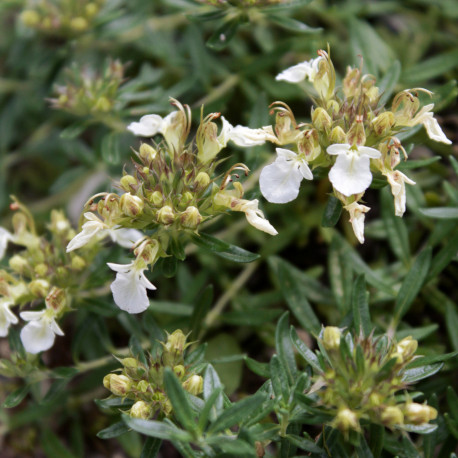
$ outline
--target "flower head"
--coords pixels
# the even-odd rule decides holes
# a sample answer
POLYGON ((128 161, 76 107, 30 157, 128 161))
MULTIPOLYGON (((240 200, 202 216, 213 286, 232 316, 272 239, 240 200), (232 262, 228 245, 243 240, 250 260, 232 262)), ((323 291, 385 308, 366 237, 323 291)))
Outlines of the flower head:
POLYGON ((277 158, 275 162, 265 167, 262 171, 260 177, 260 188, 263 195, 269 202, 276 203, 286 203, 292 201, 297 197, 302 179, 313 180, 313 175, 303 155, 299 155, 287 149, 277 148, 277 158))
POLYGON ((338 156, 336 161, 329 173, 329 178, 334 188, 347 197, 356 194, 364 192, 370 185, 372 181, 372 175, 370 169, 370 159, 376 159, 381 157, 381 153, 377 149, 369 147, 345 144, 332 144, 327 149, 328 154, 338 156))

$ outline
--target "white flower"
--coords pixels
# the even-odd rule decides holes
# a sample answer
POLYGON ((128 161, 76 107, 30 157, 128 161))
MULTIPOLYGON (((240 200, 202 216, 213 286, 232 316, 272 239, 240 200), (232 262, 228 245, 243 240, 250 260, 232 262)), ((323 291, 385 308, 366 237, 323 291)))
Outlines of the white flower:
POLYGON ((247 220, 249 224, 258 229, 271 235, 277 235, 278 233, 275 229, 270 223, 264 216, 263 212, 258 208, 259 202, 257 199, 250 201, 242 200, 240 205, 233 208, 233 210, 240 211, 244 212, 247 220))
POLYGON ((406 209, 406 199, 405 182, 411 185, 415 185, 415 182, 399 171, 394 171, 385 173, 388 181, 391 187, 391 191, 394 197, 395 213, 396 216, 402 217, 406 209))
POLYGON ((2 227, 0 227, 0 260, 2 259, 5 253, 7 246, 8 242, 13 240, 13 235, 8 231, 2 227))
POLYGON ((163 118, 156 114, 152 114, 141 117, 139 122, 134 122, 130 123, 127 129, 131 131, 134 135, 144 137, 152 137, 160 132, 162 135, 164 127, 170 122, 169 116, 177 112, 173 112, 166 117, 167 118, 163 118))
POLYGON ((260 145, 265 143, 265 141, 270 141, 274 142, 277 141, 276 137, 265 128, 261 128, 253 129, 240 125, 233 127, 222 115, 221 117, 223 128, 218 138, 221 148, 225 147, 228 141, 232 141, 237 145, 243 147, 248 147, 260 145))
POLYGON ((146 289, 154 290, 157 288, 144 276, 144 271, 147 267, 142 263, 134 261, 129 264, 125 265, 110 263, 106 264, 117 273, 115 281, 111 285, 111 289, 115 303, 120 309, 132 314, 140 313, 147 309, 149 305, 149 301, 146 289))
POLYGON ((355 236, 362 245, 364 242, 364 227, 365 215, 370 209, 368 206, 361 205, 356 202, 350 204, 343 207, 350 213, 350 220, 355 236))
POLYGON ((426 130, 428 135, 431 139, 435 141, 440 142, 447 144, 453 143, 447 138, 439 125, 438 121, 434 118, 432 110, 435 104, 430 104, 425 106, 424 106, 408 124, 410 126, 414 126, 419 124, 423 124, 426 130))
POLYGON ((132 229, 121 228, 118 226, 110 226, 99 219, 97 216, 90 212, 87 212, 83 214, 87 221, 82 225, 82 231, 75 236, 69 243, 66 250, 68 252, 78 249, 90 242, 94 238, 101 239, 105 237, 110 236, 113 242, 117 243, 124 248, 130 248, 144 235, 139 231, 132 229))
POLYGON ((318 72, 319 68, 319 62, 324 59, 320 55, 320 57, 313 59, 309 61, 305 61, 294 66, 288 68, 276 76, 276 80, 282 81, 286 81, 292 83, 297 83, 302 81, 306 78, 308 78, 310 82, 313 82, 318 72))
POLYGON ((377 149, 363 146, 351 146, 348 144, 332 144, 327 149, 327 153, 331 155, 338 155, 336 162, 329 172, 329 178, 334 188, 339 192, 346 196, 362 193, 369 187, 372 181, 372 175, 370 169, 370 159, 376 159, 381 157, 381 153, 377 149))
POLYGON ((40 311, 28 311, 20 313, 21 318, 30 322, 21 330, 20 337, 25 349, 28 353, 35 354, 49 349, 53 346, 55 339, 55 335, 63 336, 64 333, 55 321, 55 315, 53 309, 48 309, 40 311))
POLYGON ((10 309, 10 307, 14 305, 14 302, 10 299, 3 296, 0 300, 0 337, 6 337, 8 334, 8 329, 10 325, 18 323, 18 319, 10 309))
POLYGON ((304 158, 290 150, 281 148, 276 148, 277 158, 273 163, 263 168, 259 180, 261 193, 269 202, 276 203, 286 203, 292 201, 297 197, 302 179, 313 180, 313 175, 307 162, 304 158))

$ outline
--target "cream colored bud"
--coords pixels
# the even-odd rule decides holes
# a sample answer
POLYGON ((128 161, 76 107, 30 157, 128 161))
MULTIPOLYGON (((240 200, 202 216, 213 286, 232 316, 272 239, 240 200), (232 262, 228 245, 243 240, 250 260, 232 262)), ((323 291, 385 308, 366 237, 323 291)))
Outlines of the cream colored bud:
POLYGON ((343 408, 338 411, 336 418, 333 423, 337 428, 344 432, 348 432, 350 430, 359 431, 360 428, 358 419, 356 414, 351 410, 347 408, 343 408))
POLYGON ((434 408, 425 404, 421 404, 410 402, 405 405, 404 410, 405 419, 407 423, 418 425, 421 424, 426 423, 437 418, 437 410, 434 408))
POLYGON ((201 376, 197 375, 193 375, 185 381, 182 385, 185 390, 191 394, 196 396, 196 395, 200 394, 203 390, 203 379, 201 376))
POLYGON ((383 400, 382 396, 380 394, 373 392, 372 392, 369 397, 369 404, 372 406, 379 406, 382 404, 383 400))
POLYGON ((72 258, 71 265, 72 269, 79 271, 83 270, 87 265, 86 261, 80 256, 76 255, 75 254, 72 258))
POLYGON ((199 172, 196 177, 194 181, 197 189, 198 191, 202 191, 206 189, 210 183, 211 181, 210 176, 205 172, 199 172))
POLYGON ((138 257, 136 258, 141 257, 146 264, 151 264, 155 262, 160 246, 158 240, 154 239, 146 239, 134 250, 134 254, 138 257))
POLYGON ((85 12, 87 17, 91 18, 97 14, 99 10, 98 6, 94 3, 88 3, 85 7, 85 12))
POLYGON ((372 120, 371 124, 375 132, 378 136, 386 134, 391 128, 395 124, 395 119, 393 113, 389 111, 382 113, 372 120))
POLYGON ((377 101, 378 101, 379 97, 379 91, 378 87, 374 86, 372 86, 367 90, 366 95, 369 100, 370 103, 372 104, 377 101))
POLYGON ((332 119, 331 117, 325 109, 321 107, 318 107, 313 111, 312 116, 312 122, 315 128, 319 130, 327 130, 331 127, 332 123, 332 119))
POLYGON ((159 191, 155 191, 149 196, 149 200, 153 205, 158 206, 162 206, 164 199, 162 193, 159 191))
POLYGON ((139 154, 141 158, 144 162, 148 164, 152 162, 155 158, 157 154, 157 152, 153 147, 146 143, 142 143, 139 150, 139 154))
POLYGON ((131 175, 124 175, 120 180, 120 185, 123 190, 127 192, 131 192, 133 190, 132 186, 135 187, 139 184, 136 178, 131 175))
POLYGON ((9 260, 9 265, 12 270, 17 273, 22 274, 30 267, 28 261, 23 257, 19 255, 13 255, 9 260))
POLYGON ((175 214, 172 208, 168 205, 166 205, 159 210, 157 214, 157 218, 158 222, 165 225, 169 225, 173 223, 175 219, 175 214))
POLYGON ((120 207, 122 212, 127 215, 134 218, 139 215, 143 212, 144 204, 143 200, 139 197, 133 195, 129 193, 126 193, 121 196, 120 203, 120 207))
POLYGON ((39 263, 34 267, 34 271, 38 276, 43 277, 47 275, 48 271, 48 267, 47 265, 43 263, 39 263))
POLYGON ((21 13, 20 18, 21 22, 25 25, 29 27, 33 27, 40 23, 41 18, 39 14, 34 10, 25 10, 21 13))
POLYGON ((363 122, 362 116, 357 115, 356 118, 347 134, 347 140, 350 145, 364 145, 366 141, 366 137, 363 122))
POLYGON ((43 298, 47 296, 50 286, 49 282, 43 279, 38 279, 29 283, 28 288, 29 290, 34 296, 43 298))
POLYGON ((149 388, 150 385, 149 384, 146 380, 141 380, 137 385, 137 390, 143 393, 146 393, 149 388))
POLYGON ((185 368, 184 366, 180 364, 173 367, 173 370, 176 376, 181 379, 185 374, 185 368))
POLYGON ((104 386, 108 389, 114 394, 118 396, 125 396, 130 390, 132 386, 132 382, 127 376, 123 375, 112 374, 108 374, 103 381, 104 386))
POLYGON ((380 417, 382 422, 385 426, 392 427, 398 425, 402 425, 404 422, 404 415, 400 408, 395 406, 387 406, 382 412, 380 417))
POLYGON ((299 151, 305 155, 308 162, 315 160, 319 156, 321 152, 321 147, 319 143, 318 132, 314 129, 305 131, 302 137, 298 142, 299 151))
POLYGON ((165 345, 166 349, 172 350, 175 351, 182 353, 185 349, 187 347, 186 340, 187 342, 187 337, 180 329, 176 329, 172 334, 168 335, 167 341, 165 345))
POLYGON ((183 227, 194 230, 197 228, 202 221, 202 217, 198 209, 193 206, 189 206, 180 216, 180 222, 183 227))
POLYGON ((110 218, 114 217, 118 215, 120 210, 119 207, 119 197, 112 194, 110 194, 103 199, 98 202, 97 207, 97 212, 105 218, 110 218))
POLYGON ((326 350, 330 351, 334 350, 338 350, 340 346, 341 333, 340 328, 331 326, 324 327, 323 336, 323 343, 326 350))
POLYGON ((81 17, 76 17, 70 20, 70 28, 73 30, 78 32, 85 31, 88 27, 89 26, 88 22, 85 18, 81 17))
POLYGON ((330 136, 330 143, 333 144, 341 144, 346 143, 346 135, 344 131, 340 126, 337 126, 332 129, 330 136))
POLYGON ((396 353, 402 355, 403 362, 405 362, 411 358, 414 354, 416 351, 418 347, 418 342, 415 340, 410 336, 403 339, 397 344, 396 349, 396 353))
POLYGON ((360 69, 348 67, 346 75, 343 81, 343 88, 344 94, 346 98, 351 98, 355 96, 356 89, 360 81, 361 73, 359 70, 360 69))
POLYGON ((172 412, 173 408, 171 403, 168 399, 162 403, 162 409, 163 413, 167 416, 172 412))
POLYGON ((150 405, 143 401, 137 401, 137 402, 133 404, 129 412, 131 417, 135 418, 144 419, 146 420, 150 418, 153 412, 153 411, 150 405))
POLYGON ((48 308, 51 308, 57 312, 61 310, 65 307, 67 299, 65 290, 54 286, 46 297, 45 301, 48 308))

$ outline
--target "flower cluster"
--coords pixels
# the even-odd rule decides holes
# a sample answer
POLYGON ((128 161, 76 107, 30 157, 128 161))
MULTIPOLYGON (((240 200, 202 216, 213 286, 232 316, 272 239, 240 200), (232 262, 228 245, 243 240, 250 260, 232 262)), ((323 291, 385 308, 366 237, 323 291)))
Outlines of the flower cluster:
POLYGON ((408 387, 406 367, 413 359, 418 345, 417 341, 409 337, 397 342, 391 342, 385 337, 352 338, 349 332, 343 335, 340 329, 335 327, 325 327, 321 336, 321 342, 327 355, 326 368, 318 377, 315 384, 323 407, 335 417, 331 424, 346 434, 350 431, 361 431, 361 421, 368 421, 385 426, 391 429, 408 429, 408 425, 424 425, 437 417, 437 411, 432 406, 412 402, 406 394, 406 401, 401 401, 394 395, 408 387))
POLYGON ((273 104, 276 120, 274 128, 265 128, 266 132, 276 135, 275 143, 280 146, 291 145, 289 149, 277 148, 277 159, 262 170, 260 178, 260 190, 267 200, 274 203, 284 203, 294 200, 298 194, 302 179, 313 180, 312 169, 318 167, 329 168, 328 176, 333 188, 334 194, 348 211, 354 232, 360 243, 364 242, 364 216, 370 209, 360 203, 366 190, 370 185, 375 171, 386 177, 394 197, 395 212, 398 217, 405 213, 405 184, 413 185, 415 182, 395 168, 400 162, 401 152, 407 159, 407 154, 396 135, 408 128, 422 124, 431 139, 447 144, 451 143, 442 131, 432 112, 434 105, 430 104, 421 108, 417 93, 421 91, 432 94, 424 89, 404 90, 395 96, 389 111, 380 104, 380 91, 373 76, 363 75, 358 68, 348 68, 341 88, 336 88, 336 77, 333 65, 328 53, 320 49, 318 58, 303 62, 285 70, 277 76, 277 80, 292 83, 299 83, 306 79, 313 85, 315 105, 312 109, 311 122, 298 124, 292 111, 285 103, 277 102, 273 104))
POLYGON ((30 1, 20 15, 20 19, 24 25, 47 34, 68 37, 72 37, 85 32, 90 28, 99 12, 105 3, 105 0, 70 0, 66 1, 52 0, 42 0, 38 2, 34 1, 30 1))
POLYGON ((203 378, 186 365, 184 359, 184 351, 191 344, 186 342, 187 338, 180 329, 169 335, 165 343, 161 342, 163 348, 161 355, 154 357, 150 355, 146 364, 133 357, 124 358, 120 360, 123 367, 120 374, 110 373, 104 377, 103 384, 116 397, 132 400, 133 404, 127 413, 134 418, 149 419, 159 416, 161 418, 172 415, 172 405, 166 393, 163 378, 165 367, 171 368, 182 384, 183 388, 189 393, 196 396, 203 391, 203 378))
POLYGON ((8 244, 14 244, 25 248, 9 258, 8 262, 9 270, 0 270, 0 337, 8 336, 9 327, 19 322, 18 317, 10 308, 18 306, 22 307, 28 304, 44 303, 45 307, 38 310, 20 312, 19 316, 28 323, 22 328, 20 336, 25 349, 28 353, 35 354, 52 348, 56 335, 64 335, 57 322, 70 308, 71 294, 80 284, 85 274, 85 269, 92 260, 94 254, 86 250, 79 255, 65 253, 65 247, 74 236, 75 232, 62 212, 53 209, 48 230, 51 237, 37 235, 34 220, 27 208, 16 201, 10 206, 15 212, 12 219, 13 231, 11 232, 4 228, 0 228, 0 260, 5 254, 8 244))
POLYGON ((112 286, 115 303, 122 309, 132 313, 142 313, 149 305, 146 289, 156 289, 143 274, 144 270, 153 266, 161 258, 172 255, 183 260, 184 254, 180 239, 190 234, 197 234, 201 223, 229 210, 243 212, 248 222, 256 228, 272 235, 277 233, 258 207, 258 200, 243 200, 243 186, 233 178, 238 178, 236 171, 240 170, 247 174, 249 169, 243 164, 234 164, 227 172, 218 186, 215 181, 215 170, 219 162, 217 156, 229 141, 244 147, 262 144, 272 136, 263 129, 252 129, 242 126, 232 126, 223 116, 221 129, 218 135, 218 127, 213 121, 220 117, 220 113, 212 113, 202 118, 196 133, 195 142, 187 142, 191 127, 191 116, 189 107, 173 100, 177 110, 164 117, 155 114, 143 116, 140 121, 131 123, 127 128, 136 135, 143 137, 162 136, 162 141, 141 144, 134 163, 135 171, 133 175, 125 173, 118 184, 122 194, 98 194, 87 203, 81 232, 66 247, 69 252, 82 247, 91 241, 108 236, 122 244, 120 239, 136 243, 134 252, 136 259, 127 265, 109 264, 110 268, 117 272, 116 279, 112 286), (97 204, 94 200, 101 197, 97 204))
POLYGON ((102 121, 105 119, 108 113, 115 110, 118 94, 119 86, 124 82, 124 72, 125 68, 119 60, 109 60, 104 67, 100 74, 87 67, 81 68, 74 64, 66 73, 66 84, 56 86, 57 97, 49 99, 52 106, 54 108, 66 111, 77 116, 92 116, 98 118, 102 121))

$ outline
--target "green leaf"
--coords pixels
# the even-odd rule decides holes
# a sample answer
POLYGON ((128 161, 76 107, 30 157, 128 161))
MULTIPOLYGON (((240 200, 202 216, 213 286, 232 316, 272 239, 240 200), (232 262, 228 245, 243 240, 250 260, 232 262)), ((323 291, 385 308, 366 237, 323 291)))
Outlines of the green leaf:
POLYGON ((281 363, 286 371, 290 386, 296 378, 297 369, 294 352, 292 346, 289 329, 289 312, 285 312, 279 320, 276 329, 275 337, 276 341, 276 349, 281 363))
POLYGON ((454 351, 454 352, 442 354, 440 355, 423 357, 413 360, 408 366, 409 370, 411 368, 423 366, 436 363, 448 361, 448 360, 453 359, 458 355, 458 351, 454 351))
POLYGON ((214 10, 209 12, 197 14, 189 14, 185 16, 192 21, 200 22, 211 21, 223 18, 226 14, 226 10, 214 10))
POLYGON ((184 428, 189 431, 197 431, 197 425, 194 419, 194 415, 186 392, 181 385, 181 384, 169 366, 164 369, 164 384, 166 392, 172 404, 174 416, 176 417, 184 428))
POLYGON ((213 437, 207 437, 207 443, 214 446, 218 448, 221 452, 214 456, 227 456, 226 454, 232 455, 249 456, 254 456, 255 451, 253 446, 244 441, 234 437, 233 438, 225 436, 217 436, 213 437))
POLYGON ((289 17, 281 15, 271 14, 267 14, 268 18, 275 24, 283 28, 292 32, 303 33, 317 33, 322 31, 322 28, 314 28, 307 25, 299 21, 289 17))
POLYGON ((267 394, 259 392, 254 395, 241 400, 225 410, 215 421, 211 426, 208 433, 215 433, 222 431, 235 425, 240 424, 260 408, 267 399, 267 394))
POLYGON ((129 348, 133 356, 135 357, 142 363, 147 367, 148 366, 145 354, 141 344, 138 338, 134 335, 132 335, 129 340, 129 348))
POLYGON ((200 431, 204 431, 207 425, 208 420, 210 416, 210 421, 214 421, 217 416, 216 413, 215 404, 219 402, 219 399, 223 400, 223 392, 222 387, 214 389, 206 400, 204 405, 199 414, 198 426, 200 431))
POLYGON ((148 310, 169 315, 184 316, 191 316, 194 309, 192 305, 184 304, 168 301, 152 301, 149 306, 148 310))
POLYGON ((303 328, 316 336, 320 333, 321 325, 305 295, 302 285, 297 280, 297 278, 287 263, 280 263, 278 266, 278 281, 283 295, 291 311, 303 328))
POLYGON ((333 238, 328 253, 328 263, 329 279, 334 296, 342 315, 346 315, 351 307, 351 292, 353 275, 351 266, 342 252, 340 244, 337 238, 333 238))
POLYGON ((421 289, 428 273, 431 262, 432 251, 430 247, 428 247, 419 254, 412 267, 404 279, 396 299, 394 313, 394 319, 397 323, 407 312, 421 289))
POLYGON ((284 403, 288 402, 289 394, 289 386, 287 374, 285 373, 285 369, 278 356, 274 354, 270 361, 270 375, 275 396, 278 399, 282 398, 284 403))
POLYGON ((370 428, 370 434, 369 445, 374 458, 379 458, 381 454, 383 447, 385 432, 385 430, 383 426, 371 423, 370 428))
POLYGON ((406 370, 403 375, 402 380, 407 383, 413 383, 433 375, 439 371, 443 367, 443 363, 440 363, 432 365, 427 365, 419 367, 406 370))
MULTIPOLYGON (((458 350, 458 331, 457 333, 458 325, 458 314, 455 306, 451 303, 447 303, 446 308, 445 321, 447 329, 448 334, 454 350, 458 350)), ((458 416, 457 419, 458 421, 458 416)))
POLYGON ((41 436, 41 445, 44 451, 48 457, 71 458, 75 458, 75 454, 74 456, 63 444, 57 436, 49 429, 45 429, 41 436))
POLYGON ((340 200, 335 197, 331 195, 329 197, 322 217, 321 226, 326 227, 331 227, 335 226, 339 219, 342 211, 342 204, 340 200))
POLYGON ((293 343, 299 353, 310 366, 319 374, 323 372, 318 359, 314 352, 309 349, 306 345, 299 337, 294 327, 291 325, 290 335, 293 343))
POLYGON ((178 428, 172 424, 166 423, 162 421, 145 420, 133 418, 125 414, 122 418, 128 427, 142 434, 160 439, 174 441, 174 440, 186 442, 191 441, 192 438, 190 434, 178 428))
POLYGON ((100 439, 110 439, 121 435, 125 433, 129 430, 129 428, 124 422, 120 421, 98 432, 97 435, 100 439))
POLYGON ((391 96, 398 82, 401 72, 401 63, 397 60, 393 62, 393 63, 380 81, 378 85, 380 93, 382 94, 379 101, 379 106, 383 106, 387 103, 391 96))
POLYGON ((409 424, 405 424, 401 426, 398 428, 408 432, 419 434, 428 434, 436 430, 438 426, 439 425, 433 424, 425 424, 417 425, 409 424))
POLYGON ((206 45, 210 48, 216 51, 220 51, 224 49, 235 35, 238 28, 241 23, 241 18, 238 16, 234 18, 227 21, 214 32, 211 37, 207 40, 206 45))
MULTIPOLYGON (((207 401, 215 390, 223 389, 218 375, 216 371, 210 363, 206 369, 204 376, 203 393, 204 400, 207 401)), ((223 409, 223 397, 221 391, 213 403, 211 415, 210 418, 213 419, 217 417, 222 413, 223 409)))
POLYGON ((121 158, 120 143, 120 135, 117 133, 109 133, 103 137, 101 144, 101 155, 104 161, 108 164, 116 165, 120 163, 121 158))
POLYGON ((52 370, 53 377, 54 376, 60 378, 71 378, 79 373, 78 369, 74 367, 59 367, 52 370))
POLYGON ((452 418, 456 421, 458 421, 458 396, 454 390, 450 385, 447 389, 447 395, 446 393, 448 407, 449 407, 450 414, 452 418))
POLYGON ((439 328, 439 324, 433 324, 431 325, 423 326, 423 327, 403 329, 396 332, 396 340, 399 341, 406 337, 411 336, 415 340, 421 340, 425 338, 434 332, 439 328))
POLYGON ((60 134, 60 138, 67 140, 71 140, 77 137, 85 131, 88 126, 88 121, 86 120, 82 120, 84 121, 79 121, 74 123, 62 130, 60 134))
POLYGON ((162 274, 167 278, 173 278, 175 275, 177 270, 178 260, 173 256, 168 256, 170 257, 166 257, 161 260, 161 266, 162 274))
POLYGON ((213 302, 213 285, 207 285, 196 301, 195 305, 190 321, 191 328, 194 338, 199 338, 201 327, 210 308, 213 302))
POLYGON ((416 160, 412 160, 410 159, 406 161, 402 161, 396 168, 396 170, 404 171, 419 168, 423 168, 439 161, 442 159, 441 156, 434 156, 434 157, 423 159, 416 160))
POLYGON ((443 247, 434 257, 431 264, 431 268, 427 279, 432 279, 436 278, 439 274, 455 257, 458 250, 458 231, 456 231, 455 235, 447 241, 443 247))
POLYGON ((286 439, 299 448, 305 451, 315 453, 322 454, 326 452, 314 442, 306 438, 291 434, 287 434, 286 439))
POLYGON ((458 219, 458 207, 434 207, 436 208, 431 208, 419 209, 420 213, 427 217, 439 219, 458 219))
POLYGON ((101 399, 94 399, 95 404, 100 408, 105 409, 117 408, 124 407, 122 408, 131 407, 133 404, 133 400, 131 400, 126 398, 112 397, 111 398, 101 399))
POLYGON ((260 254, 255 254, 241 248, 220 240, 207 234, 201 233, 199 236, 195 235, 192 238, 195 244, 209 250, 222 258, 241 263, 248 263, 260 258, 260 254))
POLYGON ((361 330, 364 336, 368 336, 372 330, 372 326, 369 309, 368 294, 366 290, 366 284, 364 275, 360 274, 356 279, 353 286, 352 294, 353 314, 354 324, 357 334, 361 330))
POLYGON ((8 395, 2 404, 2 407, 6 408, 10 408, 15 407, 21 403, 28 393, 30 388, 29 385, 25 385, 17 389, 8 395))
POLYGON ((157 438, 148 437, 144 443, 140 457, 141 458, 155 458, 157 455, 160 449, 162 444, 162 440, 157 438))
POLYGON ((260 376, 265 378, 269 377, 270 374, 269 367, 268 363, 262 363, 255 360, 249 357, 245 356, 244 360, 247 366, 251 371, 260 376))

